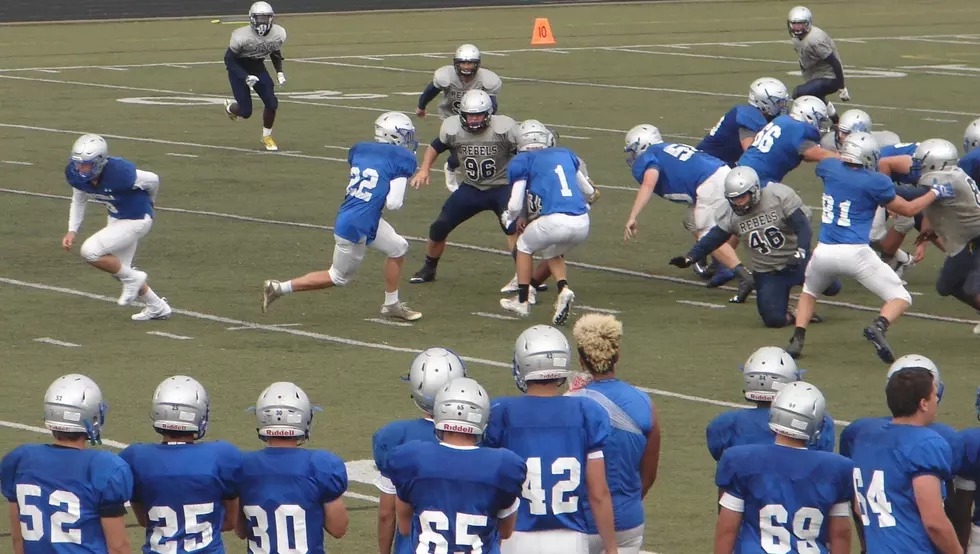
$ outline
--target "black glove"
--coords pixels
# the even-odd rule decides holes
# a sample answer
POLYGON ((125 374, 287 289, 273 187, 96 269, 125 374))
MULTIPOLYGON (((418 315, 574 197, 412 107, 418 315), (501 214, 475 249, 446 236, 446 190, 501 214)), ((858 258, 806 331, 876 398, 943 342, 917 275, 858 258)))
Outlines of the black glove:
POLYGON ((687 268, 694 264, 694 260, 692 258, 685 256, 677 256, 670 259, 668 263, 673 266, 680 268, 687 268))

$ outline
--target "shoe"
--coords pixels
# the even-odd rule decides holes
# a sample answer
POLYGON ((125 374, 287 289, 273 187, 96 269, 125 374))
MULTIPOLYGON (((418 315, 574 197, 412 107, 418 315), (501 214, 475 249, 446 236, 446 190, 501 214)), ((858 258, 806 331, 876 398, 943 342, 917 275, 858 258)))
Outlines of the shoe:
POLYGON ((529 303, 520 303, 516 297, 512 298, 505 298, 500 300, 500 305, 503 309, 516 314, 522 317, 529 317, 530 309, 529 303))
POLYGON ((226 99, 223 102, 225 112, 228 117, 233 121, 240 119, 237 115, 233 114, 230 110, 231 106, 235 103, 233 102, 235 101, 226 99))
POLYGON ((172 309, 167 303, 167 298, 161 298, 162 303, 162 307, 155 309, 149 306, 145 307, 141 312, 132 315, 131 318, 134 321, 165 320, 170 318, 172 314, 172 309))
POLYGON ((876 323, 864 329, 863 333, 866 339, 870 341, 875 347, 878 357, 885 363, 890 364, 895 361, 894 355, 885 338, 885 330, 876 323))
MULTIPOLYGON (((537 302, 536 297, 536 292, 534 288, 529 288, 529 294, 527 303, 531 306, 536 305, 537 302)), ((509 298, 515 303, 519 303, 519 295, 516 294, 509 298)))
POLYGON ((383 316, 406 321, 415 321, 422 318, 422 314, 409 308, 404 302, 398 302, 388 305, 384 305, 381 310, 381 315, 383 316))
MULTIPOLYGON (((735 295, 729 299, 729 302, 739 304, 745 303, 754 289, 754 281, 746 279, 739 282, 737 290, 735 295)), ((711 286, 709 282, 709 287, 711 286)))
POLYGON ((456 175, 455 171, 451 170, 449 166, 448 162, 446 162, 443 169, 444 169, 446 184, 447 189, 451 192, 455 192, 459 188, 459 184, 456 175))
MULTIPOLYGON (((811 323, 823 323, 824 320, 819 314, 813 313, 809 321, 811 323)), ((795 321, 797 313, 796 308, 791 308, 788 309, 789 316, 795 321)))
POLYGON ((980 335, 980 324, 978 324, 974 327, 973 332, 974 334, 979 335, 980 335))
POLYGON ((278 151, 278 147, 272 136, 263 136, 262 141, 267 151, 278 151))
POLYGON ((730 269, 720 264, 718 269, 710 279, 706 287, 709 288, 715 288, 723 285, 735 278, 735 273, 730 269))
POLYGON ((518 278, 516 273, 511 280, 503 287, 500 290, 501 293, 506 294, 512 294, 518 292, 518 278))
POLYGON ((410 283, 419 284, 434 281, 436 277, 436 269, 425 264, 421 269, 416 272, 410 279, 410 283))
POLYGON ((265 280, 263 287, 263 292, 261 308, 262 312, 266 313, 270 305, 277 299, 284 295, 281 291, 281 282, 273 280, 265 280))
POLYGON ((554 307, 555 309, 553 319, 553 325, 560 325, 564 324, 568 317, 572 303, 575 297, 574 293, 567 285, 558 295, 554 307))
POLYGON ((901 281, 903 286, 908 284, 904 277, 905 272, 913 268, 917 264, 911 257, 907 263, 901 263, 893 261, 891 264, 896 274, 901 281))
POLYGON ((126 306, 132 303, 139 295, 139 291, 146 282, 147 278, 147 273, 138 270, 134 270, 131 277, 127 279, 121 279, 123 287, 122 293, 117 302, 121 306, 126 306))
POLYGON ((708 280, 712 278, 719 268, 719 262, 715 259, 713 257, 710 263, 705 259, 695 261, 692 267, 693 272, 700 278, 704 280, 708 280))
POLYGON ((791 357, 795 359, 800 357, 804 344, 805 339, 801 337, 794 335, 787 346, 786 351, 791 357))

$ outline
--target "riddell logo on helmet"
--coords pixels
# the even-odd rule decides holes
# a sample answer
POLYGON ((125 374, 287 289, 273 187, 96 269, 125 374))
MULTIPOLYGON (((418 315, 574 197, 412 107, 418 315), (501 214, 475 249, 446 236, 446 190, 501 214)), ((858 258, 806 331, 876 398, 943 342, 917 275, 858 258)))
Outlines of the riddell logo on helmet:
POLYGON ((445 431, 467 433, 472 433, 476 432, 475 427, 471 426, 462 425, 456 424, 450 424, 448 423, 441 426, 441 430, 445 431))
POLYGON ((188 425, 177 424, 166 422, 159 423, 159 427, 163 429, 168 430, 184 431, 188 430, 188 425))
POLYGON ((295 431, 286 429, 269 429, 265 431, 266 436, 279 437, 290 437, 295 435, 295 431))

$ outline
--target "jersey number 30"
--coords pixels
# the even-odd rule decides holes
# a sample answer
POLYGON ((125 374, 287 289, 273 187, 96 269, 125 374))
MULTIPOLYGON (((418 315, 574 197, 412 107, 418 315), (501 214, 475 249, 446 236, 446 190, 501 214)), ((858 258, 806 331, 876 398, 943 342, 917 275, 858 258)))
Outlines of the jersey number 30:
POLYGON ((243 506, 244 517, 251 523, 248 542, 250 554, 267 554, 272 551, 281 554, 305 554, 309 551, 306 524, 306 512, 300 505, 279 505, 273 513, 276 544, 273 549, 269 535, 270 519, 269 514, 259 506, 253 505, 243 506))
MULTIPOLYGON (((550 492, 551 515, 556 515, 577 512, 579 505, 578 496, 569 496, 566 500, 565 495, 578 489, 581 482, 581 464, 575 457, 561 457, 552 462, 550 470, 552 475, 568 475, 567 479, 559 480, 555 484, 550 492)), ((546 501, 546 492, 542 487, 542 461, 540 457, 531 457, 526 460, 527 476, 522 488, 522 496, 529 502, 529 513, 533 515, 548 515, 548 505, 546 501)))

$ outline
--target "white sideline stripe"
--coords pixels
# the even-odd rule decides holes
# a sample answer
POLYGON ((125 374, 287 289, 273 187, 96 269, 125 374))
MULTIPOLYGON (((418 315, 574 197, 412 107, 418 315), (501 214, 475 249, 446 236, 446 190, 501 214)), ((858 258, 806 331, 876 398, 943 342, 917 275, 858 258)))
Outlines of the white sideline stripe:
MULTIPOLYGON (((209 216, 241 221, 329 231, 333 231, 335 227, 323 225, 258 218, 227 213, 162 207, 156 206, 155 210, 159 211, 209 216)), ((694 286, 701 288, 705 287, 703 282, 673 276, 656 274, 627 269, 573 261, 566 261, 566 265, 616 274, 694 286)), ((903 316, 943 322, 977 325, 980 321, 918 312, 906 312, 903 316)), ((821 298, 818 303, 831 306, 841 307, 870 312, 880 312, 880 307, 867 306, 821 298)), ((511 253, 503 250, 449 241, 448 245, 462 249, 499 255, 511 256, 511 253)), ((72 197, 66 196, 10 189, 0 187, 0 192, 26 196, 64 200, 70 200, 72 197)), ((418 242, 426 242, 427 238, 408 235, 402 235, 407 240, 418 242)), ((720 290, 736 291, 736 287, 725 286, 716 288, 720 290)))
POLYGON ((404 327, 413 327, 412 323, 404 322, 394 321, 381 318, 367 318, 363 320, 365 321, 387 325, 393 326, 404 327))
POLYGON ((174 153, 170 152, 165 155, 177 157, 193 158, 197 158, 200 156, 198 155, 190 154, 178 153, 174 153))
POLYGON ((3 160, 3 163, 7 164, 16 165, 26 166, 30 166, 35 165, 31 162, 16 161, 8 160, 3 160))
POLYGON ((706 302, 685 300, 676 300, 677 303, 685 304, 690 305, 714 309, 720 309, 727 308, 727 306, 720 304, 706 302))
POLYGON ((520 319, 517 317, 479 311, 477 312, 472 312, 471 315, 494 319, 516 321, 520 319))
POLYGON ((166 332, 158 331, 149 331, 145 334, 159 336, 164 338, 168 338, 176 340, 193 340, 193 337, 186 336, 174 334, 166 332))
POLYGON ((605 308, 601 308, 584 305, 579 304, 575 306, 576 310, 577 311, 581 310, 602 313, 611 314, 618 314, 622 312, 620 310, 605 308))
MULTIPOLYGON (((235 326, 233 327, 228 327, 225 329, 229 331, 246 330, 251 330, 257 328, 253 326, 235 326)), ((303 325, 300 323, 287 323, 285 324, 271 324, 271 326, 278 327, 297 327, 303 325)))
POLYGON ((41 337, 33 339, 34 342, 43 343, 65 347, 81 347, 82 345, 69 342, 62 341, 55 339, 47 337, 41 337))

